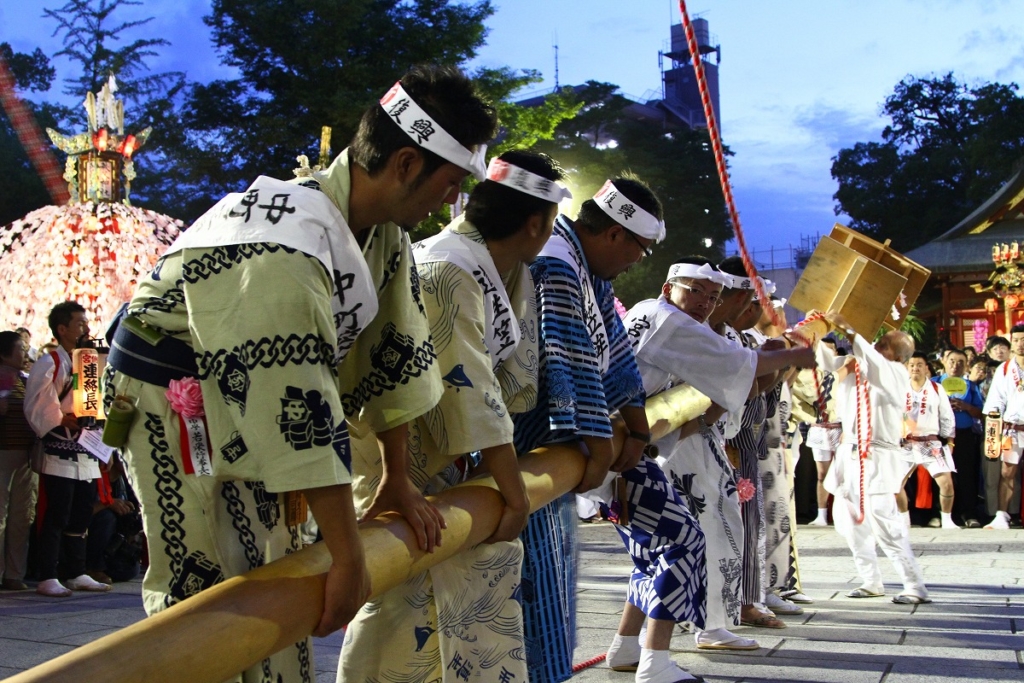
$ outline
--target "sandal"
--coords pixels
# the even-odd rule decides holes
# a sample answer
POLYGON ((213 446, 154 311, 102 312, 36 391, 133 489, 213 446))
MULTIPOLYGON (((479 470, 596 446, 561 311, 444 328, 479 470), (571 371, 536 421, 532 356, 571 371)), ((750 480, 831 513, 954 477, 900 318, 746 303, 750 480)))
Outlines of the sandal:
POLYGON ((911 605, 926 604, 932 603, 932 599, 911 594, 902 594, 902 593, 892 598, 892 602, 896 604, 909 604, 911 605))
POLYGON ((846 593, 846 597, 853 598, 863 598, 884 597, 884 591, 880 592, 875 591, 862 587, 861 587, 846 593))
POLYGON ((702 642, 699 634, 696 639, 696 648, 704 650, 754 650, 759 649, 759 645, 756 640, 737 636, 721 628, 721 630, 726 632, 719 638, 714 638, 714 634, 707 640, 702 642))
POLYGON ((753 620, 747 619, 741 619, 741 625, 747 626, 776 629, 783 629, 787 627, 785 623, 773 615, 763 613, 753 620))

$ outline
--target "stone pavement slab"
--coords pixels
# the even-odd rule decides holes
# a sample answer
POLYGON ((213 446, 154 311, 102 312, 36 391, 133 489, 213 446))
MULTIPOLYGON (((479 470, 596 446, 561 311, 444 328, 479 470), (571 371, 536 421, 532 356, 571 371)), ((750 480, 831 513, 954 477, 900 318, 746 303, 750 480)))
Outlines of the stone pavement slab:
MULTIPOLYGON (((798 527, 797 535, 804 592, 817 600, 801 615, 784 618, 789 627, 781 630, 739 628, 743 635, 757 638, 762 647, 757 651, 729 653, 697 651, 692 634, 677 632, 672 641, 672 656, 681 665, 715 683, 801 682, 806 683, 945 683, 955 681, 1024 682, 1024 531, 971 530, 943 532, 932 529, 912 529, 911 538, 935 603, 915 606, 893 605, 889 600, 900 588, 887 558, 880 556, 887 598, 855 600, 843 594, 859 584, 846 544, 831 528, 798 527)), ((110 594, 78 594, 66 599, 45 598, 30 592, 0 591, 0 680, 143 619, 140 580, 116 585, 110 594)), ((616 631, 632 566, 613 527, 607 524, 581 526, 582 551, 578 595, 578 662, 603 653, 616 631)), ((343 636, 339 633, 313 642, 317 683, 334 683, 343 636)), ((583 683, 633 683, 632 674, 612 672, 601 664, 580 672, 571 680, 583 683)))

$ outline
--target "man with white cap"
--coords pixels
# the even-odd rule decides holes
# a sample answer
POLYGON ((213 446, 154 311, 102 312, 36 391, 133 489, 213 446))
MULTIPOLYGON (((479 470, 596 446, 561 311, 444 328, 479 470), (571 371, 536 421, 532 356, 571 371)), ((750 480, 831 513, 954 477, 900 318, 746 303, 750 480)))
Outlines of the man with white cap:
MULTIPOLYGON (((489 542, 463 552, 418 575, 367 604, 348 627, 338 673, 338 681, 399 680, 463 681, 465 674, 490 671, 503 680, 525 681, 529 676, 523 656, 522 612, 519 599, 522 546, 519 536, 525 526, 530 506, 513 445, 512 414, 532 408, 536 399, 537 347, 534 285, 528 266, 550 237, 559 202, 572 194, 558 183, 565 175, 549 156, 511 150, 492 160, 485 181, 475 186, 463 213, 440 233, 413 246, 422 293, 445 390, 438 405, 410 424, 411 477, 421 491, 435 493, 458 483, 465 477, 470 453, 480 452, 483 466, 494 477, 505 500, 504 515, 489 542)), ((371 476, 356 482, 356 500, 373 496, 371 476)))
MULTIPOLYGON (((349 622, 370 592, 352 499, 352 449, 345 417, 351 417, 355 441, 382 441, 388 481, 381 483, 378 509, 395 509, 409 519, 424 549, 435 545, 440 517, 408 480, 407 423, 433 407, 443 391, 406 231, 455 198, 466 175, 484 176, 483 144, 496 133, 496 115, 464 74, 451 67, 416 67, 365 112, 352 144, 324 171, 289 183, 261 176, 244 192, 227 195, 182 235, 141 283, 112 337, 106 388, 107 403, 122 395, 138 410, 124 448, 130 477, 139 494, 151 553, 143 588, 144 608, 152 614, 301 547, 297 519, 282 515, 281 498, 302 490, 331 554, 322 615, 313 633, 321 637, 349 622)), ((304 681, 314 677, 311 641, 303 638, 244 672, 238 680, 304 681)))
MULTIPOLYGON (((813 363, 810 353, 803 349, 768 351, 756 351, 732 344, 709 327, 705 322, 717 307, 724 278, 705 258, 691 257, 672 265, 659 298, 640 302, 631 309, 624 320, 647 393, 651 396, 679 383, 688 383, 713 400, 709 410, 657 444, 662 452, 657 461, 705 533, 708 580, 705 628, 697 633, 698 648, 712 650, 757 649, 755 640, 737 637, 727 629, 740 625, 740 574, 743 533, 733 468, 724 455, 724 439, 716 423, 729 412, 741 409, 757 376, 773 373, 788 365, 806 366, 813 363)), ((623 636, 616 653, 609 652, 609 660, 622 661, 632 644, 623 636)))
MULTIPOLYGON (((538 299, 539 373, 537 406, 530 412, 514 416, 516 451, 522 454, 547 443, 582 442, 590 456, 578 492, 590 491, 603 483, 610 468, 621 472, 635 467, 649 441, 642 383, 622 323, 615 311, 611 280, 645 257, 665 234, 660 202, 648 186, 634 176, 623 175, 607 181, 594 197, 584 202, 575 221, 561 214, 556 220, 553 234, 531 267, 538 299), (617 410, 630 433, 620 454, 613 452, 611 417, 617 410)), ((576 631, 575 616, 577 544, 575 495, 570 493, 531 515, 524 537, 523 602, 527 657, 532 682, 551 683, 570 678, 576 631)))

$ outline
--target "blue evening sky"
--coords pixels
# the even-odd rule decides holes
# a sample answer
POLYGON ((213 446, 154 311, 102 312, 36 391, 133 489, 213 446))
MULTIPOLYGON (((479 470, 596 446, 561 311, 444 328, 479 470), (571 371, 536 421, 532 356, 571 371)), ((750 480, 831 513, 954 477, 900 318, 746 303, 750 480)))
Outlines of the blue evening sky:
MULTIPOLYGON (((713 38, 723 48, 720 75, 723 140, 735 153, 730 164, 736 198, 747 239, 756 250, 799 244, 800 236, 827 232, 835 221, 831 159, 838 150, 860 141, 878 140, 885 122, 879 115, 881 103, 904 75, 931 76, 952 71, 965 82, 1024 82, 1024 4, 1016 0, 703 0, 690 2, 688 11, 708 19, 713 38)), ((670 24, 679 21, 675 0, 493 0, 498 12, 488 21, 489 34, 475 64, 539 69, 547 79, 538 88, 554 86, 553 44, 556 36, 560 49, 560 83, 575 84, 591 79, 617 83, 625 93, 639 97, 661 88, 657 52, 667 48, 670 24)), ((207 0, 144 0, 139 7, 125 8, 122 18, 153 16, 152 33, 167 38, 173 45, 150 63, 154 70, 178 69, 199 82, 232 75, 220 65, 201 18, 210 8, 207 0)), ((42 7, 58 7, 63 0, 31 0, 25 4, 7 0, 0 5, 0 39, 25 52, 40 47, 50 55, 61 49, 50 20, 41 19, 42 7)), ((57 59, 58 76, 67 75, 68 62, 57 59)), ((950 216, 950 227, 962 217, 950 216)))

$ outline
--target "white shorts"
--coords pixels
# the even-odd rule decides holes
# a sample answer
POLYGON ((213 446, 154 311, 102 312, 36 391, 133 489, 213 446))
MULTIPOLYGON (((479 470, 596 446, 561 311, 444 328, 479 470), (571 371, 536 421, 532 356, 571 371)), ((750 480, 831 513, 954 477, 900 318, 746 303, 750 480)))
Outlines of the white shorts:
POLYGON ((812 455, 815 462, 831 462, 834 457, 834 451, 816 448, 811 448, 812 455))
POLYGON ((933 478, 939 474, 957 472, 948 446, 940 446, 938 442, 909 442, 902 452, 903 459, 912 469, 918 465, 923 465, 933 478))
POLYGON ((1024 446, 1021 445, 1019 439, 1015 439, 1009 450, 1003 450, 1001 453, 1000 460, 1005 463, 1013 465, 1016 465, 1020 463, 1022 451, 1024 451, 1024 446))
POLYGON ((842 432, 841 423, 820 423, 809 426, 806 443, 812 452, 815 462, 830 462, 833 458, 841 440, 842 432))

